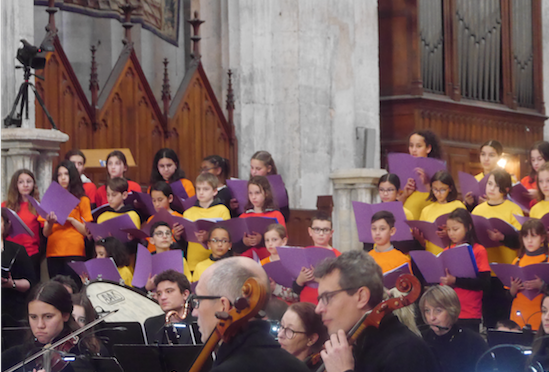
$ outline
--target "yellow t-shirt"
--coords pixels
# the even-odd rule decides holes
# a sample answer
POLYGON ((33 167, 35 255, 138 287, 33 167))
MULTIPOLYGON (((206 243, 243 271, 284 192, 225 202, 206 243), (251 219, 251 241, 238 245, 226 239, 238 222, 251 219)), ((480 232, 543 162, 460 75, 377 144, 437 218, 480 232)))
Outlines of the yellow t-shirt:
POLYGON ((482 172, 474 176, 477 181, 480 182, 485 176, 486 175, 482 172))
POLYGON ((410 258, 398 250, 394 248, 390 250, 385 252, 379 252, 374 249, 367 253, 371 256, 381 268, 384 274, 389 271, 394 269, 406 263, 410 264, 410 258))
MULTIPOLYGON (((222 204, 218 204, 207 208, 203 208, 196 206, 191 207, 184 212, 183 217, 193 221, 200 219, 206 219, 219 218, 223 220, 227 220, 231 218, 230 213, 226 206, 222 204)), ((187 258, 190 270, 194 271, 197 264, 202 261, 208 259, 211 252, 201 244, 192 242, 188 242, 187 258)))
POLYGON ((403 206, 404 213, 407 220, 414 220, 414 216, 410 210, 404 207, 403 206))
POLYGON ((433 203, 432 201, 427 201, 428 196, 429 198, 429 193, 425 192, 414 191, 407 199, 404 204, 404 208, 409 210, 413 216, 412 220, 419 220, 422 210, 427 206, 433 203))
POLYGON ((131 268, 132 267, 126 266, 122 267, 118 267, 118 270, 121 277, 124 281, 126 285, 132 287, 133 272, 131 268))
MULTIPOLYGON (((518 205, 506 199, 503 203, 495 206, 490 205, 486 202, 479 204, 472 212, 473 215, 478 215, 487 218, 498 218, 509 223, 519 230, 521 229, 521 225, 513 215, 523 216, 522 210, 518 205)), ((503 246, 498 246, 500 247, 486 248, 488 255, 488 259, 490 263, 494 262, 499 263, 511 264, 517 255, 516 250, 503 246)))
POLYGON ((133 211, 122 212, 120 213, 111 211, 107 211, 101 214, 97 219, 97 223, 102 223, 111 219, 114 218, 118 217, 124 214, 125 214, 129 215, 132 221, 135 225, 137 229, 140 229, 141 225, 140 217, 139 216, 136 211, 131 210, 133 211))
MULTIPOLYGON (((451 213, 456 209, 461 208, 465 209, 465 205, 459 200, 454 200, 454 201, 442 204, 436 202, 424 208, 419 219, 422 221, 430 222, 434 222, 437 218, 445 214, 451 213)), ((442 252, 445 247, 439 247, 432 243, 428 241, 426 243, 426 250, 436 255, 442 252)))
POLYGON ((214 264, 214 261, 209 258, 205 260, 200 262, 196 265, 196 266, 192 276, 192 282, 196 282, 199 281, 200 277, 205 270, 209 267, 214 264))
POLYGON ((541 219, 545 214, 549 213, 549 201, 544 200, 537 203, 531 208, 529 216, 532 218, 541 219))

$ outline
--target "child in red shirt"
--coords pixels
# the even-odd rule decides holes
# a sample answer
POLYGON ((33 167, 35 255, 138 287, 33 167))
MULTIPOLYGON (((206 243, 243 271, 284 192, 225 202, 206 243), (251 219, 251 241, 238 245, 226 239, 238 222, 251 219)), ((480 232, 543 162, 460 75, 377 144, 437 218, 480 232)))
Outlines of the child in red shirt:
MULTIPOLYGON (((127 170, 127 161, 125 155, 120 150, 115 150, 108 154, 107 158, 107 179, 120 177, 125 179, 125 173, 127 170)), ((97 189, 96 194, 96 206, 99 207, 108 204, 106 184, 97 189)), ((128 192, 142 192, 141 186, 135 182, 127 179, 128 183, 128 192)))

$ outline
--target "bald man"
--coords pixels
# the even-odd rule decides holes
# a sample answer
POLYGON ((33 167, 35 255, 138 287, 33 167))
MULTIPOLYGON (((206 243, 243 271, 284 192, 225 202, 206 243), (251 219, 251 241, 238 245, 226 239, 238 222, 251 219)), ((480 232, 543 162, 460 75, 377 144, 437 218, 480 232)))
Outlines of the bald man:
MULTIPOLYGON (((219 321, 215 316, 216 312, 229 312, 237 298, 242 296, 242 286, 248 278, 256 278, 270 297, 269 288, 269 280, 263 268, 256 262, 246 257, 233 257, 218 261, 204 271, 191 298, 194 308, 192 314, 198 318, 198 324, 202 337, 202 342, 206 342, 219 321)), ((269 323, 258 319, 249 320, 249 324, 227 343, 222 343, 217 352, 217 356, 211 372, 234 371, 244 372, 246 371, 255 372, 260 370, 264 372, 287 371, 308 372, 306 365, 284 350, 280 346, 269 333, 269 323)))

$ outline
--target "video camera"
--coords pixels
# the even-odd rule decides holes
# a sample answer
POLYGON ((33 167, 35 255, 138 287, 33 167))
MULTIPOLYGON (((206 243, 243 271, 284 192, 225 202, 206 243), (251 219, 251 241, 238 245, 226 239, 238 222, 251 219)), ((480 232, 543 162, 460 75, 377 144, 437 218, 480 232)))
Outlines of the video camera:
POLYGON ((18 49, 16 57, 18 61, 22 63, 24 67, 29 67, 33 69, 43 69, 46 63, 45 52, 41 47, 37 47, 32 45, 25 39, 21 39, 23 46, 18 49))

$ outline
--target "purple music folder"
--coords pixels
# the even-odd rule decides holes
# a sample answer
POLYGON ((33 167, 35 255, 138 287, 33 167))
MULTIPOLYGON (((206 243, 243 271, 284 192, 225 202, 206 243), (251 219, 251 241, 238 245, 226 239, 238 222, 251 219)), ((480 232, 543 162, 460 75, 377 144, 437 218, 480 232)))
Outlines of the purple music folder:
POLYGON ((273 279, 276 283, 291 289, 293 281, 298 277, 293 277, 291 273, 286 269, 280 260, 272 262, 270 262, 263 265, 263 268, 266 272, 269 278, 273 279))
POLYGON ((248 202, 248 192, 247 187, 248 181, 244 180, 236 179, 228 179, 226 182, 227 186, 230 190, 233 197, 237 200, 238 204, 238 208, 237 210, 239 214, 242 214, 246 205, 248 202))
POLYGON ((181 181, 179 180, 169 183, 174 194, 174 196, 177 196, 183 199, 188 199, 188 195, 181 181))
POLYGON ((110 219, 99 224, 89 222, 85 222, 85 224, 95 240, 99 238, 105 238, 111 236, 116 238, 122 242, 128 242, 127 232, 122 229, 137 229, 137 227, 131 218, 128 214, 124 214, 117 217, 110 219))
POLYGON ((476 201, 478 201, 478 198, 484 196, 486 193, 486 185, 488 177, 489 176, 485 176, 481 181, 477 181, 475 177, 467 173, 459 171, 458 173, 458 177, 462 195, 464 196, 471 191, 476 201))
POLYGON ((8 218, 11 223, 11 230, 9 236, 14 237, 21 234, 26 234, 34 238, 34 234, 31 230, 17 214, 16 212, 8 208, 6 208, 8 212, 8 218))
POLYGON ((415 169, 419 168, 423 169, 428 179, 430 179, 437 171, 447 169, 443 161, 437 159, 420 157, 414 157, 405 153, 390 153, 388 156, 389 171, 398 175, 402 185, 405 185, 408 179, 411 178, 415 180, 417 192, 426 192, 428 191, 415 169))
POLYGON ((418 267, 427 283, 439 283, 441 277, 446 276, 446 268, 451 275, 462 278, 476 278, 478 271, 471 245, 462 245, 443 251, 440 255, 436 256, 427 251, 414 251, 408 252, 418 267))
POLYGON ((91 213, 94 221, 96 221, 100 215, 110 208, 109 204, 107 203, 92 210, 91 213))
POLYGON ((530 203, 532 199, 528 191, 521 183, 517 183, 512 187, 508 197, 508 199, 512 201, 516 204, 520 206, 524 213, 530 213, 530 203))
POLYGON ((34 206, 37 212, 42 218, 46 219, 48 214, 53 211, 57 218, 59 224, 64 225, 68 217, 72 211, 81 201, 56 182, 54 180, 45 192, 41 203, 37 202, 30 194, 28 197, 29 202, 34 206))
POLYGON ((193 221, 181 217, 173 216, 173 221, 178 223, 184 227, 184 232, 187 242, 193 242, 203 244, 196 239, 196 234, 200 231, 209 231, 217 223, 217 219, 200 219, 193 221))
POLYGON ((285 185, 281 176, 277 174, 275 175, 268 175, 267 178, 270 184, 273 195, 274 200, 278 208, 283 208, 289 206, 288 196, 286 190, 285 185))
POLYGON ((502 243, 498 241, 494 241, 490 239, 487 230, 497 230, 507 237, 512 235, 518 236, 518 230, 512 225, 507 222, 497 218, 493 218, 487 219, 484 217, 476 215, 472 215, 473 224, 475 228, 476 234, 480 244, 486 248, 497 247, 502 245, 502 243))
POLYGON ((134 205, 135 200, 143 206, 139 209, 149 216, 154 215, 156 211, 152 202, 152 197, 147 193, 137 192, 133 192, 127 195, 129 196, 125 199, 124 204, 128 205, 129 204, 134 205))
POLYGON ((183 209, 185 210, 189 209, 195 205, 197 201, 197 197, 196 195, 194 196, 184 200, 182 204, 183 204, 183 209))
POLYGON ((423 233, 424 238, 439 247, 444 248, 449 246, 450 241, 448 237, 441 238, 437 235, 437 231, 439 231, 439 228, 445 225, 449 214, 445 214, 438 217, 434 222, 420 221, 406 221, 406 224, 411 228, 418 228, 419 231, 423 233))
MULTIPOLYGON (((518 215, 514 214, 513 215, 522 226, 526 221, 527 221, 534 218, 518 215)), ((540 219, 546 228, 549 230, 549 213, 548 213, 543 216, 540 219)))
MULTIPOLYGON (((536 279, 536 276, 543 280, 545 283, 549 283, 549 263, 541 263, 529 265, 522 267, 516 266, 518 265, 492 263, 490 266, 494 272, 506 287, 511 287, 511 277, 516 278, 520 278, 523 283, 530 280, 536 279)), ((523 290, 522 293, 530 300, 536 297, 540 292, 539 290, 523 290)))
POLYGON ((355 216, 359 241, 366 243, 374 243, 371 233, 371 219, 374 214, 382 210, 390 212, 394 215, 395 220, 396 234, 390 239, 393 241, 400 241, 413 240, 413 239, 409 226, 405 223, 406 219, 402 203, 398 201, 375 204, 371 204, 355 201, 353 201, 352 204, 355 216))
POLYGON ((404 264, 383 274, 383 283, 385 288, 390 289, 394 288, 399 277, 404 274, 411 274, 410 267, 408 263, 404 263, 404 264))
POLYGON ((218 222, 218 225, 226 228, 230 232, 232 241, 237 242, 241 240, 247 234, 258 233, 262 235, 264 234, 268 226, 274 223, 278 223, 277 218, 261 217, 250 217, 248 218, 234 218, 227 220, 218 222))
POLYGON ((90 280, 94 280, 100 277, 104 280, 110 280, 116 282, 120 281, 121 277, 114 261, 112 258, 95 258, 84 262, 82 261, 74 261, 67 264, 75 271, 75 273, 78 275, 86 274, 90 280))
MULTIPOLYGON (((335 258, 335 254, 333 250, 319 247, 310 247, 306 248, 298 247, 277 247, 278 254, 283 265, 292 276, 293 279, 297 278, 300 272, 302 267, 309 268, 315 266, 326 258, 335 258)), ((318 282, 308 282, 307 285, 313 288, 318 288, 318 282)))
POLYGON ((138 247, 137 255, 132 284, 135 287, 141 288, 145 286, 149 276, 152 277, 166 270, 172 269, 183 274, 183 262, 182 251, 178 250, 173 250, 152 255, 145 247, 139 244, 138 247))

